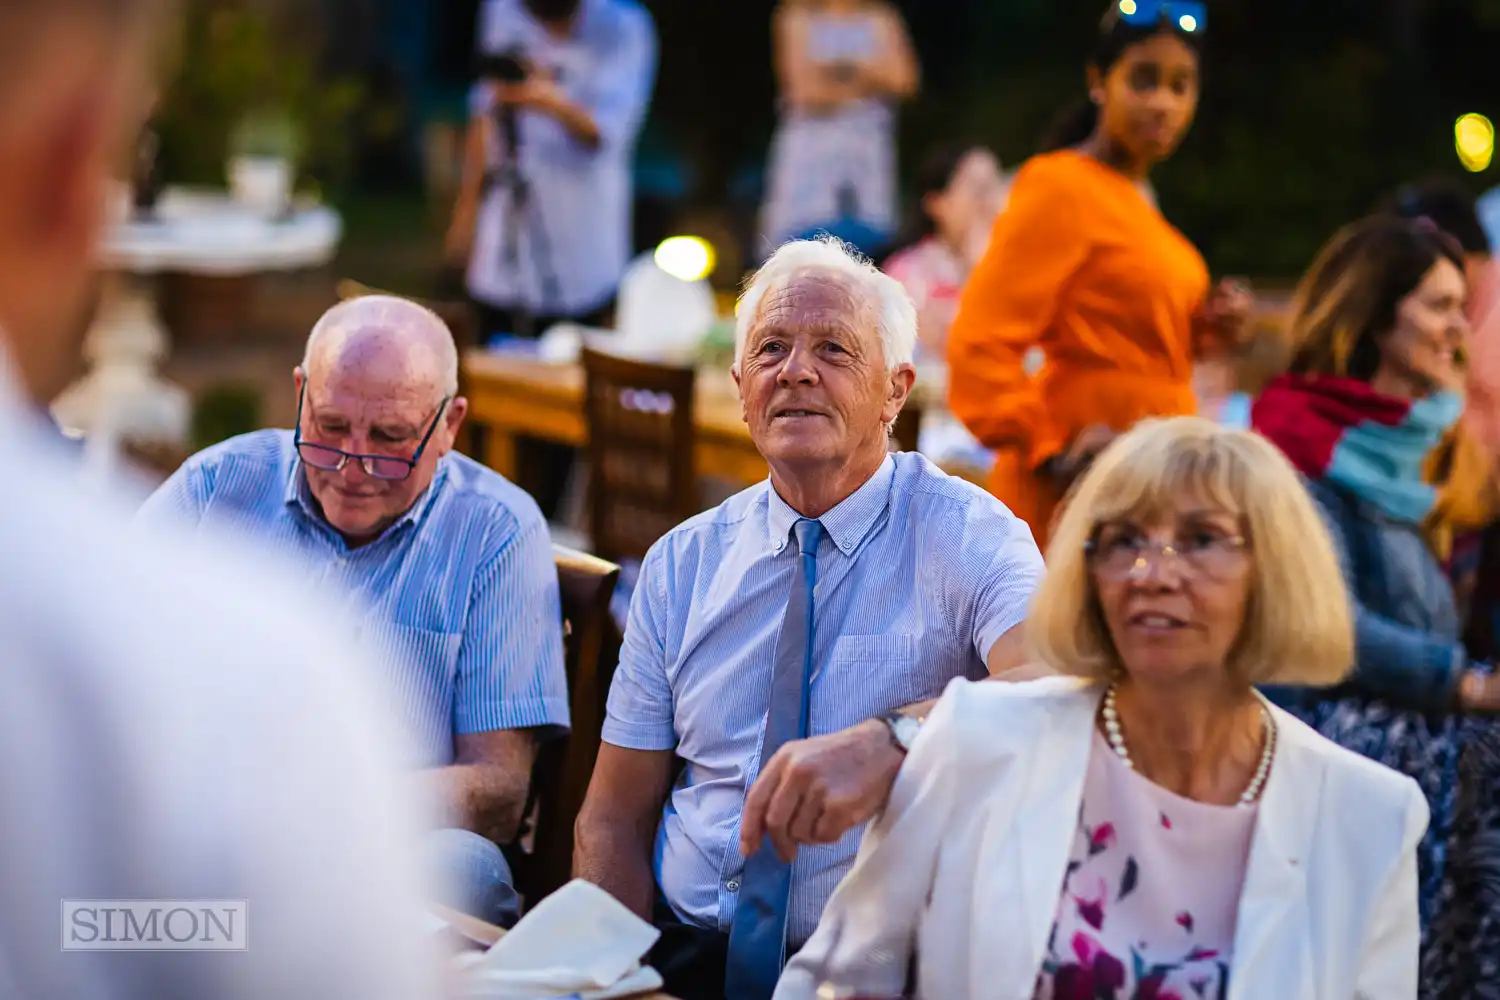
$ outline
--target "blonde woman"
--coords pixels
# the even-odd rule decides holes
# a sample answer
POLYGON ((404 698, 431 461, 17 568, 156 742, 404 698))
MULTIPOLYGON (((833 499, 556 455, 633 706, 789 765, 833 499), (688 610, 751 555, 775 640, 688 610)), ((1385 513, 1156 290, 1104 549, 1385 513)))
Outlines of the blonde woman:
POLYGON ((787 240, 847 221, 889 236, 896 226, 895 104, 915 97, 919 84, 919 67, 903 20, 894 5, 876 0, 802 0, 779 5, 773 25, 775 66, 780 90, 781 120, 771 146, 767 196, 762 217, 763 249, 768 252, 787 240))
POLYGON ((1041 660, 1064 676, 1024 684, 954 683, 918 737, 884 814, 867 834, 856 865, 831 899, 816 935, 788 966, 777 1000, 810 997, 824 982, 866 996, 901 995, 914 969, 917 995, 945 1000, 1195 996, 1292 1000, 1411 1000, 1417 990, 1418 923, 1415 846, 1427 825, 1427 804, 1413 781, 1342 749, 1260 698, 1252 686, 1266 681, 1329 685, 1345 676, 1353 651, 1350 609, 1327 531, 1289 463, 1266 441, 1193 416, 1142 423, 1107 450, 1086 474, 1057 524, 1027 632, 1041 660))

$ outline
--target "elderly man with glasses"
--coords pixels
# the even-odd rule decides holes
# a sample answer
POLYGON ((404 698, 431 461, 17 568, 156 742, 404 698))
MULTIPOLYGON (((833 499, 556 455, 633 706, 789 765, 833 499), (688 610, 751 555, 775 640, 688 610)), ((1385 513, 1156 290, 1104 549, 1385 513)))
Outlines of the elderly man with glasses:
POLYGON ((375 295, 337 305, 315 325, 294 380, 299 399, 296 430, 251 433, 208 449, 188 461, 146 504, 142 520, 229 524, 302 558, 312 574, 353 605, 365 631, 390 660, 390 691, 415 737, 413 761, 423 793, 435 799, 453 827, 431 834, 436 873, 451 885, 450 902, 466 912, 506 925, 516 918, 516 898, 500 845, 514 841, 524 812, 538 739, 568 726, 558 587, 546 524, 532 498, 495 473, 452 451, 468 402, 457 395, 457 354, 450 332, 436 315, 406 300, 375 295))

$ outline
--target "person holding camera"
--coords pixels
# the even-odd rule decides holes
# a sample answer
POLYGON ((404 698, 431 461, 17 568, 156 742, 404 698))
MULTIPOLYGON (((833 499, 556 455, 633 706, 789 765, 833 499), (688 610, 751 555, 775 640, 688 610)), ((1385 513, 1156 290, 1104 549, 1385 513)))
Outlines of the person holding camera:
POLYGON ((471 102, 473 117, 467 139, 463 180, 448 238, 449 261, 467 266, 467 288, 479 312, 482 333, 537 337, 555 322, 570 320, 597 326, 606 322, 631 252, 631 168, 636 142, 653 90, 657 60, 656 32, 650 15, 636 0, 487 0, 481 10, 478 38, 480 72, 471 102))

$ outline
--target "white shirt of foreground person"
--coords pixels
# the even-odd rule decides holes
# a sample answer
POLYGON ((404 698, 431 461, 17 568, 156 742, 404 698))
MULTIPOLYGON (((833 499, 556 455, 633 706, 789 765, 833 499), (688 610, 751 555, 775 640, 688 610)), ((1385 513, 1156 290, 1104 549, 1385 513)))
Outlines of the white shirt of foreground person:
POLYGON ((0 433, 7 442, 7 471, 15 485, 0 524, 0 806, 5 828, 0 867, 0 996, 81 1000, 372 998, 416 1000, 437 995, 421 941, 414 832, 418 823, 395 795, 391 762, 398 751, 355 672, 367 667, 351 649, 352 628, 317 606, 294 607, 296 585, 246 552, 212 543, 194 555, 168 534, 145 539, 130 528, 130 512, 95 494, 81 495, 67 457, 52 450, 15 399, 0 362, 0 433), (240 953, 64 950, 63 900, 244 900, 248 949, 240 953))
MULTIPOLYGON (((484 194, 468 274, 469 292, 480 300, 504 308, 526 307, 542 315, 582 315, 600 308, 615 295, 631 253, 632 169, 638 135, 645 118, 656 76, 657 38, 650 14, 634 0, 580 0, 571 37, 558 41, 528 12, 522 0, 487 0, 481 11, 478 49, 488 55, 522 51, 541 71, 555 77, 567 98, 587 109, 599 129, 600 143, 593 149, 576 139, 558 118, 533 110, 517 110, 519 168, 530 186, 531 210, 516 221, 517 263, 513 266, 504 259, 511 207, 508 193, 498 183, 484 194), (557 281, 556 300, 549 302, 541 268, 557 281)), ((495 103, 483 84, 471 95, 472 114, 489 118, 495 103)), ((487 156, 491 169, 499 163, 498 135, 490 131, 487 156)))
MULTIPOLYGON (((816 934, 789 965, 776 991, 776 1000, 813 997, 822 982, 855 988, 861 996, 902 995, 914 962, 918 996, 944 1000, 1032 1000, 1048 943, 1079 810, 1103 687, 1069 677, 1013 685, 953 683, 922 730, 882 817, 870 828, 853 869, 832 897, 816 934)), ((1428 808, 1415 782, 1326 741, 1293 717, 1273 707, 1278 737, 1272 769, 1259 804, 1234 936, 1228 1000, 1410 1000, 1416 996, 1419 940, 1415 847, 1427 826, 1428 808)))

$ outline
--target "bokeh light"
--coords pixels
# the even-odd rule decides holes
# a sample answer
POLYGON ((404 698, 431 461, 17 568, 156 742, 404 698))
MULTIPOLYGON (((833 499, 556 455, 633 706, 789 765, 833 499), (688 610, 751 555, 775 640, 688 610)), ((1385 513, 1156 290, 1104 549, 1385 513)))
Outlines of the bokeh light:
POLYGON ((1134 15, 1138 9, 1135 0, 1120 0, 1119 5, 1119 9, 1122 14, 1128 17, 1134 15))
POLYGON ((1488 168, 1493 158, 1495 141, 1495 131, 1492 122, 1482 114, 1470 113, 1459 118, 1455 125, 1455 145, 1458 156, 1465 168, 1472 172, 1479 172, 1488 168))
POLYGON ((1196 18, 1191 15, 1183 15, 1179 20, 1179 24, 1183 31, 1191 34, 1197 30, 1198 24, 1196 18))
POLYGON ((717 263, 716 251, 708 241, 696 236, 674 236, 663 241, 656 250, 654 258, 656 265, 665 272, 683 281, 693 282, 705 279, 715 270, 717 263))

